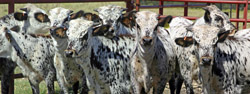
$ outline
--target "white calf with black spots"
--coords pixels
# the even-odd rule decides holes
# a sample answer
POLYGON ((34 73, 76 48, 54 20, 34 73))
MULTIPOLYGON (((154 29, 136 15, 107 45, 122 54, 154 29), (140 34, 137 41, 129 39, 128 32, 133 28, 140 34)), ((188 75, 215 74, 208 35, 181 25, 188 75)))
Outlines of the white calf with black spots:
MULTIPOLYGON (((56 69, 57 73, 57 77, 60 88, 64 91, 64 94, 68 94, 69 92, 69 87, 73 86, 74 84, 79 83, 79 84, 82 89, 80 94, 83 94, 88 93, 88 88, 86 82, 86 78, 84 74, 83 68, 77 63, 76 63, 74 58, 69 58, 65 56, 64 51, 65 50, 66 50, 68 42, 67 39, 66 30, 68 29, 61 27, 57 28, 55 28, 55 29, 51 31, 51 35, 53 38, 54 44, 57 49, 54 57, 54 65, 56 69)), ((77 94, 77 88, 78 90, 77 85, 73 93, 77 94)))
POLYGON ((6 37, 3 41, 5 42, 5 46, 6 46, 13 49, 7 49, 7 55, 5 55, 6 57, 10 56, 10 57, 13 61, 17 62, 18 65, 22 70, 23 75, 27 76, 30 82, 32 89, 33 93, 38 94, 39 94, 39 83, 43 80, 45 80, 48 89, 48 93, 50 94, 54 94, 54 81, 56 78, 56 73, 55 69, 53 65, 53 59, 55 51, 53 44, 51 39, 46 38, 42 37, 38 37, 34 35, 32 35, 21 33, 16 33, 15 31, 11 31, 6 29, 1 32, 1 37, 6 37), (9 41, 10 43, 7 42, 9 41))
MULTIPOLYGON (((9 29, 15 30, 16 31, 20 33, 22 32, 23 33, 45 33, 40 31, 40 30, 47 29, 47 30, 49 29, 44 27, 48 26, 48 23, 50 22, 46 21, 42 22, 38 22, 38 20, 43 20, 48 18, 46 18, 47 16, 43 9, 38 8, 33 5, 28 4, 25 8, 22 8, 20 9, 25 11, 24 13, 18 12, 13 13, 5 16, 0 19, 0 25, 9 29), (37 24, 32 24, 28 21, 37 22, 37 24), (28 8, 27 6, 33 6, 32 8, 28 8), (39 16, 40 18, 37 17, 39 16), (36 19, 37 18, 39 19, 36 19)), ((12 72, 16 65, 15 62, 11 62, 10 60, 14 61, 18 61, 17 58, 16 54, 13 54, 11 55, 7 53, 12 51, 12 45, 11 47, 9 43, 6 44, 5 42, 8 42, 4 39, 0 41, 2 42, 1 43, 0 56, 3 57, 2 60, 1 66, 5 66, 3 69, 6 71, 2 71, 4 76, 3 75, 2 86, 2 92, 3 94, 7 94, 9 90, 8 91, 9 78, 12 72), (6 59, 7 57, 8 59, 8 60, 6 59), (6 86, 4 85, 5 83, 6 85, 6 86), (5 77, 6 76, 8 77, 5 77)), ((18 64, 21 67, 24 68, 19 62, 18 64)), ((2 35, 1 38, 5 38, 2 35)), ((24 71, 28 72, 26 70, 22 70, 24 72, 24 71)))
MULTIPOLYGON (((188 94, 193 93, 193 89, 192 82, 193 79, 198 80, 198 66, 196 62, 199 61, 194 58, 196 56, 189 51, 187 50, 192 50, 188 47, 184 48, 180 46, 176 45, 175 47, 178 60, 179 64, 180 72, 183 78, 186 85, 187 92, 188 94)), ((196 20, 197 21, 193 24, 196 25, 208 24, 210 25, 226 29, 226 31, 230 31, 232 33, 229 35, 233 35, 235 33, 234 31, 235 27, 230 21, 229 17, 223 12, 214 5, 210 5, 202 8, 205 10, 204 16, 196 20)), ((172 20, 170 24, 170 31, 172 38, 173 39, 177 37, 183 37, 186 35, 188 35, 185 29, 185 28, 193 23, 189 20, 179 17, 177 17, 172 20)))
MULTIPOLYGON (((133 58, 131 65, 131 82, 133 89, 133 93, 138 94, 142 94, 140 93, 144 92, 148 93, 151 88, 153 87, 153 93, 155 94, 159 94, 163 93, 166 84, 171 78, 175 68, 175 57, 171 42, 170 37, 167 32, 162 30, 163 28, 159 26, 158 25, 158 14, 148 11, 142 11, 135 14, 136 17, 135 22, 136 20, 137 37, 136 35, 137 42, 136 40, 137 46, 135 55, 133 58), (168 37, 166 38, 163 37, 168 37)), ((165 19, 169 20, 173 18, 172 17, 170 16, 165 19)))
POLYGON ((106 25, 110 26, 109 30, 108 31, 105 35, 105 36, 110 37, 117 35, 124 34, 131 34, 135 36, 136 32, 135 32, 134 28, 132 28, 134 25, 134 21, 131 21, 131 20, 134 16, 133 17, 134 11, 129 12, 124 14, 122 12, 126 10, 127 9, 120 6, 114 5, 106 5, 108 6, 103 6, 96 9, 94 10, 99 13, 98 14, 102 22, 102 25, 106 25))
MULTIPOLYGON (((55 45, 56 50, 54 58, 54 65, 56 69, 57 73, 57 79, 62 92, 64 92, 64 94, 69 94, 69 87, 73 86, 73 88, 74 94, 77 94, 79 86, 80 86, 81 90, 80 89, 80 94, 83 94, 88 93, 88 88, 86 82, 86 78, 84 74, 83 68, 78 64, 76 63, 74 58, 69 58, 65 56, 64 51, 65 50, 66 50, 68 42, 68 38, 66 34, 66 33, 68 26, 68 22, 69 22, 71 17, 73 17, 69 15, 74 15, 78 13, 72 14, 71 14, 73 11, 63 8, 59 7, 50 10, 50 15, 49 17, 51 21, 51 25, 53 28, 50 32, 51 35, 53 40, 53 44, 55 45)), ((82 15, 84 14, 79 14, 82 15)))
POLYGON ((96 29, 92 32, 91 24, 93 26, 93 22, 81 19, 77 19, 75 20, 71 20, 69 25, 69 29, 67 33, 69 40, 68 48, 65 52, 65 54, 76 59, 79 64, 83 67, 86 76, 90 86, 90 90, 93 90, 97 94, 126 94, 130 92, 130 65, 129 63, 133 53, 133 50, 135 50, 135 38, 132 36, 115 36, 112 38, 106 38, 104 34, 106 32, 109 30, 108 26, 102 26, 96 29))
POLYGON ((250 66, 247 58, 250 53, 247 49, 249 49, 249 38, 244 37, 244 34, 240 33, 250 32, 249 30, 238 31, 234 36, 229 36, 230 31, 225 31, 225 29, 207 25, 203 25, 199 26, 191 26, 186 29, 194 34, 190 37, 182 38, 177 38, 175 41, 177 44, 186 47, 191 47, 194 49, 193 52, 197 58, 200 70, 200 74, 202 78, 203 88, 203 92, 206 94, 223 94, 221 93, 228 94, 249 93, 250 91, 248 90, 249 86, 249 77, 250 70, 246 67, 250 66))

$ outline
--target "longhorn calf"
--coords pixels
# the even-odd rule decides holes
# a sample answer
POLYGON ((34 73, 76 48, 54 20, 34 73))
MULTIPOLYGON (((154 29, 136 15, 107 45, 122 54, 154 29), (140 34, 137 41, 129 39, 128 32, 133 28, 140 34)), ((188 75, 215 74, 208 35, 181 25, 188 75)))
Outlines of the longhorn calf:
POLYGON ((140 93, 144 92, 148 93, 151 88, 153 87, 153 92, 154 94, 158 94, 163 93, 166 84, 171 78, 175 70, 175 57, 174 50, 172 47, 173 42, 169 39, 171 39, 168 33, 164 30, 161 30, 165 28, 159 26, 159 24, 165 24, 164 23, 164 22, 168 23, 173 18, 170 16, 166 17, 165 20, 160 23, 160 21, 158 21, 158 14, 148 11, 140 11, 142 12, 137 12, 135 15, 136 19, 134 20, 136 21, 135 26, 137 34, 136 38, 137 48, 135 55, 132 60, 131 67, 131 82, 133 89, 133 93, 138 94, 142 94, 140 93))
POLYGON ((199 63, 200 73, 202 79, 203 87, 203 92, 206 94, 220 94, 224 93, 228 94, 249 93, 249 80, 250 70, 246 67, 250 66, 247 59, 249 53, 250 53, 247 49, 249 49, 249 38, 244 37, 241 33, 249 32, 249 30, 244 30, 236 32, 234 36, 229 36, 230 32, 220 28, 212 26, 206 25, 202 25, 198 26, 191 26, 187 28, 188 31, 192 31, 193 35, 190 37, 178 38, 174 41, 179 45, 186 47, 192 47, 193 49, 192 51, 195 55, 199 63))
POLYGON ((43 80, 45 80, 48 89, 48 93, 51 94, 55 93, 54 92, 54 82, 56 73, 53 64, 53 58, 55 50, 51 42, 51 39, 46 38, 42 37, 38 37, 34 35, 26 34, 22 33, 18 33, 14 31, 11 31, 5 28, 2 29, 6 29, 1 31, 2 42, 4 43, 3 46, 2 52, 6 52, 2 56, 6 58, 8 57, 10 58, 17 63, 17 64, 22 70, 23 75, 28 77, 29 80, 32 88, 33 93, 38 94, 39 94, 39 83, 43 80), (8 47, 8 50, 3 48, 8 47))
POLYGON ((69 28, 67 34, 69 41, 67 50, 65 52, 66 56, 71 57, 76 59, 77 63, 79 63, 84 70, 86 76, 89 83, 90 90, 93 90, 97 94, 121 94, 126 94, 130 92, 130 65, 129 63, 135 49, 135 39, 131 36, 115 36, 112 38, 106 38, 104 34, 106 32, 109 30, 109 26, 103 26, 96 28, 93 32, 91 27, 94 22, 81 19, 70 20, 69 28))
MULTIPOLYGON (((172 20, 170 24, 170 32, 169 32, 173 40, 177 37, 183 37, 187 35, 190 35, 186 30, 185 28, 190 25, 192 24, 197 25, 202 25, 206 24, 214 26, 221 28, 225 28, 226 30, 231 32, 230 36, 234 34, 236 32, 233 30, 237 29, 235 27, 230 21, 229 17, 223 12, 214 5, 203 7, 204 11, 205 10, 204 16, 196 20, 196 22, 194 23, 189 20, 185 19, 186 18, 177 17, 172 20)), ((184 80, 186 87, 187 92, 188 94, 192 94, 194 93, 193 90, 192 81, 193 79, 198 80, 198 72, 199 68, 196 62, 198 62, 195 57, 189 50, 192 50, 188 47, 184 48, 180 46, 176 45, 175 44, 175 48, 179 64, 180 72, 184 80)))
MULTIPOLYGON (((49 21, 40 22, 37 20, 42 20, 46 19, 47 16, 45 11, 33 5, 28 4, 25 8, 22 8, 20 9, 25 11, 24 13, 18 12, 12 13, 5 16, 0 19, 0 25, 9 29, 15 29, 15 31, 19 31, 25 33, 45 33, 40 31, 41 30, 46 29, 48 30, 47 26, 48 22, 49 21), (28 8, 27 6, 32 6, 32 8, 28 8), (30 22, 31 20, 33 22, 31 23, 30 22), (37 23, 35 24, 31 24, 34 23, 37 23)), ((1 89, 3 94, 7 94, 8 90, 9 92, 8 88, 9 80, 5 80, 7 79, 11 79, 9 78, 12 72, 10 71, 13 71, 16 65, 13 61, 17 60, 15 58, 11 58, 11 56, 7 55, 7 53, 10 48, 12 49, 11 45, 10 47, 5 44, 7 42, 3 39, 1 43, 2 45, 1 44, 0 55, 2 60, 1 66, 3 66, 5 71, 0 71, 5 73, 3 73, 2 89, 1 89), (6 84, 7 86, 3 85, 6 84), (9 76, 7 76, 8 74, 9 76), (6 50, 8 51, 5 51, 6 50)), ((3 38, 4 38, 4 36, 0 36, 3 38)), ((20 65, 19 63, 18 65, 20 65)), ((2 30, 2 27, 1 28, 2 30)))
POLYGON ((134 27, 134 22, 136 22, 132 19, 134 19, 134 15, 135 11, 128 12, 124 14, 122 12, 126 10, 127 9, 120 6, 114 5, 106 5, 108 6, 103 6, 96 9, 94 10, 99 13, 98 14, 100 18, 101 20, 102 18, 102 25, 109 25, 110 27, 108 31, 104 36, 111 37, 122 34, 131 34, 135 36, 136 33, 133 27, 134 27))
POLYGON ((73 15, 77 15, 80 17, 79 15, 83 15, 83 11, 80 11, 76 13, 72 14, 71 13, 73 12, 68 9, 61 8, 59 7, 60 8, 55 8, 50 10, 50 14, 49 18, 51 19, 51 25, 53 29, 51 29, 50 33, 52 37, 53 43, 55 46, 56 51, 55 52, 54 60, 54 64, 57 74, 57 79, 62 92, 64 92, 64 94, 69 94, 69 87, 73 86, 73 90, 75 94, 77 94, 79 86, 81 87, 81 89, 80 93, 83 94, 88 93, 88 89, 86 81, 86 77, 85 77, 83 69, 80 65, 75 62, 75 59, 66 57, 64 53, 64 50, 66 50, 68 42, 68 38, 66 34, 67 29, 69 25, 68 25, 70 20, 73 19, 73 15))

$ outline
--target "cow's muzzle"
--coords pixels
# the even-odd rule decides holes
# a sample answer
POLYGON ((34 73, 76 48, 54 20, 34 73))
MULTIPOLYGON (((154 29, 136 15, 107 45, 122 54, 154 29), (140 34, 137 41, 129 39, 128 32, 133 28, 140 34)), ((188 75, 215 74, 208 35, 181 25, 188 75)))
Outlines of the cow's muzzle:
POLYGON ((201 57, 201 64, 204 66, 208 66, 212 64, 212 62, 213 58, 209 56, 203 56, 205 57, 201 57))
POLYGON ((153 38, 151 37, 143 37, 142 40, 142 44, 146 46, 151 45, 153 41, 153 38))
POLYGON ((75 52, 75 50, 65 50, 64 52, 66 57, 73 57, 73 55, 75 52))

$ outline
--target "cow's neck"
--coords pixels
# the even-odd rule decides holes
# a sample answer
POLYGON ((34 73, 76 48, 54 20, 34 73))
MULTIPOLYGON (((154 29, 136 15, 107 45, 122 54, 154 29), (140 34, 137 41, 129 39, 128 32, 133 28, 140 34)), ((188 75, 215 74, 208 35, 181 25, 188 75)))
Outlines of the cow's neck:
POLYGON ((118 30, 117 35, 126 34, 130 34, 134 36, 135 36, 136 31, 135 33, 133 29, 134 28, 130 28, 125 26, 121 23, 119 22, 117 26, 118 28, 117 27, 118 30))
POLYGON ((203 81, 201 82, 206 84, 202 84, 204 89, 204 91, 203 89, 204 94, 210 94, 210 91, 211 93, 213 89, 212 88, 212 83, 213 85, 212 79, 213 81, 212 71, 212 67, 208 67, 200 66, 200 75, 202 80, 203 81))
POLYGON ((137 55, 139 59, 142 59, 146 61, 144 62, 148 62, 150 65, 152 61, 153 63, 154 51, 154 46, 146 47, 139 44, 138 47, 137 55))
POLYGON ((56 47, 58 52, 61 54, 63 54, 65 49, 67 48, 67 46, 68 42, 66 38, 64 39, 57 39, 57 40, 53 38, 54 41, 53 41, 56 47))

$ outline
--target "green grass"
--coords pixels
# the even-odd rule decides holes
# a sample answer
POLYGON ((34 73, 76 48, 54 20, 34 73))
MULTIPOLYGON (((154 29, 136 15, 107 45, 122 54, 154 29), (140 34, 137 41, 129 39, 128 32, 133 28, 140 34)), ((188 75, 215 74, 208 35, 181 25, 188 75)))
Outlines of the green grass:
MULTIPOLYGON (((124 7, 127 5, 123 2, 105 2, 99 3, 101 2, 97 3, 52 3, 34 4, 41 8, 47 11, 48 13, 48 10, 57 7, 62 7, 70 9, 76 12, 80 10, 84 10, 86 12, 95 12, 92 10, 101 6, 112 4, 119 5, 124 7)), ((28 82, 27 78, 22 78, 20 79, 15 79, 15 94, 31 94, 31 88, 28 82)), ((183 15, 184 8, 164 8, 164 15, 180 16, 184 16, 183 15)), ((189 8, 189 16, 197 17, 201 17, 204 13, 204 12, 205 11, 200 8, 189 8)), ((0 17, 6 15, 8 12, 8 8, 7 4, 0 4, 0 17)), ((46 94, 47 90, 44 81, 40 83, 40 93, 42 94, 46 94)), ((16 4, 15 7, 15 11, 20 11, 19 9, 25 6, 25 4, 16 4)), ((59 87, 56 81, 55 84, 55 89, 57 94, 59 93, 59 87)), ((140 9, 143 10, 149 10, 158 13, 158 9, 140 9)), ((15 73, 21 73, 21 70, 18 68, 16 68, 15 73)), ((243 15, 243 11, 240 11, 240 16, 242 19, 243 15)), ((233 18, 235 18, 235 10, 233 10, 233 18)), ((248 12, 248 18, 250 18, 250 12, 248 12)), ((229 10, 222 10, 225 12, 229 12, 229 10)), ((240 24, 240 27, 242 27, 242 24, 240 24)), ((250 24, 248 24, 248 27, 250 27, 250 24)))

